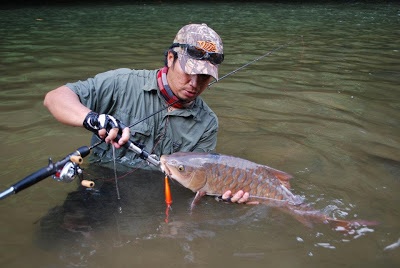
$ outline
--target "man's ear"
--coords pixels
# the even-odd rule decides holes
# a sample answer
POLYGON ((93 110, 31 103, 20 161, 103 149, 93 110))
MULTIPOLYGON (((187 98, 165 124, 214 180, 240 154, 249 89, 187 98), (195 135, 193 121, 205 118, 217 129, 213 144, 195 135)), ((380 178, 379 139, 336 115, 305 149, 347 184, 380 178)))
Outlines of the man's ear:
POLYGON ((171 68, 173 64, 174 60, 174 54, 170 51, 168 51, 167 58, 167 64, 168 68, 171 68))

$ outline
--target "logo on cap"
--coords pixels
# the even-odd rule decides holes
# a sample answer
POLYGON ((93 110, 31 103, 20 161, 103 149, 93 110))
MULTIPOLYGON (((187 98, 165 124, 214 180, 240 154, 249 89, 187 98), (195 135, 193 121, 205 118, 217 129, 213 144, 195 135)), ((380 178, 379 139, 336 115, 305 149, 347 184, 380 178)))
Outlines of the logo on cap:
POLYGON ((197 41, 198 47, 201 48, 206 51, 211 52, 217 52, 217 50, 215 42, 205 41, 197 41))

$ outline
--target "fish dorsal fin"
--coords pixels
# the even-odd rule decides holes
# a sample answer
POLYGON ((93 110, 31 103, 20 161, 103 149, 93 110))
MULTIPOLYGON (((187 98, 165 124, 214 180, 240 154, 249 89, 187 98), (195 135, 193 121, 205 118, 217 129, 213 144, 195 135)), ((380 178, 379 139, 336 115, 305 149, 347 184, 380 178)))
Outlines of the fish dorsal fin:
POLYGON ((289 181, 289 180, 293 178, 293 176, 285 172, 272 168, 267 166, 263 166, 263 168, 267 170, 267 172, 277 178, 283 186, 284 185, 287 189, 291 189, 291 187, 289 181))
POLYGON ((284 185, 287 189, 291 189, 291 187, 289 181, 292 177, 292 176, 284 172, 279 171, 275 173, 275 176, 279 179, 283 186, 284 185))

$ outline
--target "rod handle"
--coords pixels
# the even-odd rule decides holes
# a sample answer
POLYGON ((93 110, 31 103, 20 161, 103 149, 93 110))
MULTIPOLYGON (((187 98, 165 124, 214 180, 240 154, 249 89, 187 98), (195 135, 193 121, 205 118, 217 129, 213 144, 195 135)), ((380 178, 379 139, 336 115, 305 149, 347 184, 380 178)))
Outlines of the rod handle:
POLYGON ((81 183, 82 186, 89 188, 93 188, 95 185, 96 184, 92 181, 88 180, 82 180, 81 183))
POLYGON ((79 155, 71 155, 70 157, 70 161, 76 164, 82 164, 83 162, 83 158, 79 155))

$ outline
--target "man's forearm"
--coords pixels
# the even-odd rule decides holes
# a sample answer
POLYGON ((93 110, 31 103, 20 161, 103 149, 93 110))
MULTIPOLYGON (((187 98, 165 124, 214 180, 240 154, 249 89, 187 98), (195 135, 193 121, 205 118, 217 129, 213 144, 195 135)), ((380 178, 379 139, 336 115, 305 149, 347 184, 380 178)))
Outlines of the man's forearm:
POLYGON ((64 124, 74 126, 81 126, 86 116, 90 111, 90 109, 81 104, 78 97, 72 90, 65 86, 62 86, 47 93, 44 100, 44 104, 53 116, 59 121, 64 124))

